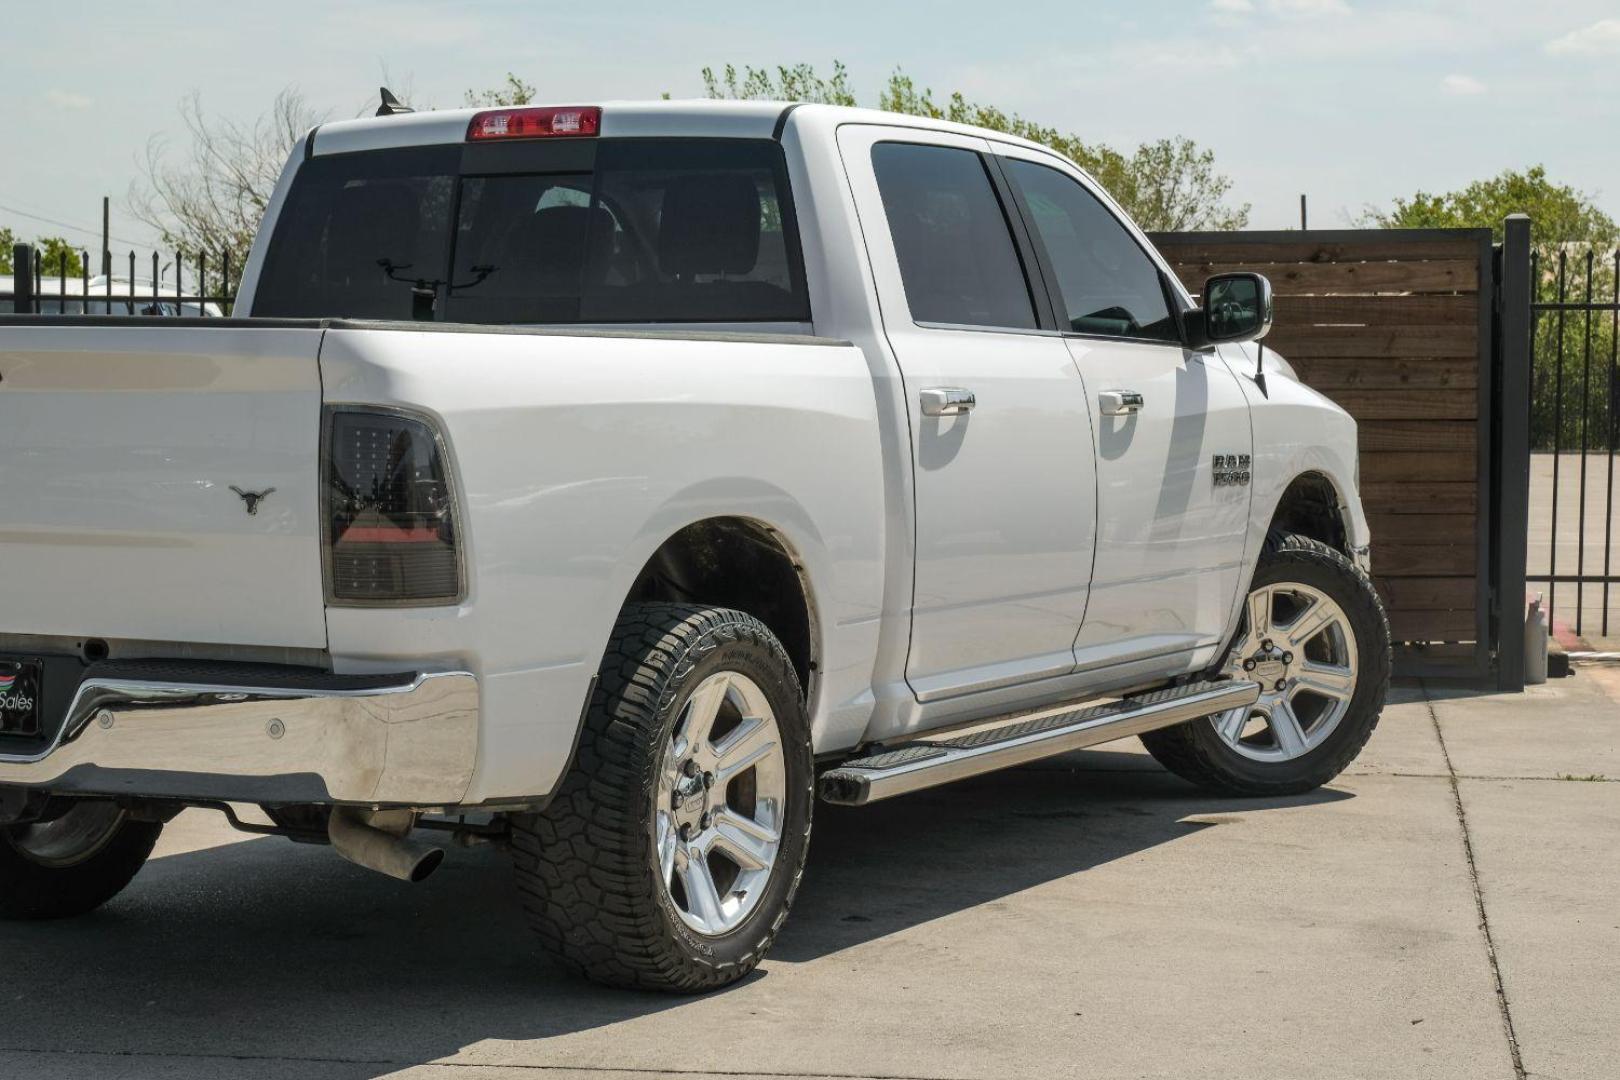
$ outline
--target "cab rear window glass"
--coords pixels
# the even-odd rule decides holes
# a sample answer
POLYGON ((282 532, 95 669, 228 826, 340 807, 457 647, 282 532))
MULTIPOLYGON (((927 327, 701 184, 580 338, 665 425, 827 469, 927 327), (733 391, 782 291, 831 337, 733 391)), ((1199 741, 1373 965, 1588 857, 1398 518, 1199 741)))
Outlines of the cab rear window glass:
POLYGON ((780 148, 772 141, 710 139, 605 140, 598 143, 593 166, 568 170, 462 174, 460 147, 431 147, 316 157, 302 168, 275 231, 254 306, 254 315, 288 317, 353 317, 487 323, 802 322, 810 318, 798 242, 780 148))

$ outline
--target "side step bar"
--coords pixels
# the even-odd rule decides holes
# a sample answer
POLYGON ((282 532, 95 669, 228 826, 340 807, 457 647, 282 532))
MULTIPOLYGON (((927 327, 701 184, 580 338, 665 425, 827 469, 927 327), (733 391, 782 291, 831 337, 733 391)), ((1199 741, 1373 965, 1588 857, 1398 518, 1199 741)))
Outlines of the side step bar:
POLYGON ((999 726, 981 729, 958 737, 910 743, 848 761, 822 775, 819 782, 820 797, 829 803, 856 806, 1165 727, 1252 704, 1258 699, 1259 685, 1249 681, 1205 681, 1147 693, 1105 704, 1010 720, 999 726))

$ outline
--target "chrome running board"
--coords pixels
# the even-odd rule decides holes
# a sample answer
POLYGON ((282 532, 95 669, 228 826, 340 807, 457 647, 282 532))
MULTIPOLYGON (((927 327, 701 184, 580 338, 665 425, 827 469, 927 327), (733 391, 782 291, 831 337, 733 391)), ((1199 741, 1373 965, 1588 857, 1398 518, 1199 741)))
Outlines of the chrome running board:
POLYGON ((982 728, 960 736, 915 741, 844 762, 819 778, 820 797, 829 803, 856 806, 1165 727, 1253 704, 1259 696, 1258 683, 1210 680, 1120 699, 1106 704, 1009 718, 998 726, 982 728))

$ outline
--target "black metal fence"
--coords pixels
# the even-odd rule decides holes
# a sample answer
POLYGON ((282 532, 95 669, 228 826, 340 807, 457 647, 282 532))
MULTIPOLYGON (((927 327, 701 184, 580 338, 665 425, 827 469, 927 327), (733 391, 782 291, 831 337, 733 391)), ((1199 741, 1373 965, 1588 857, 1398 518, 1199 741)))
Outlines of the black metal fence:
POLYGON ((242 268, 233 265, 229 254, 212 261, 205 252, 191 255, 179 251, 167 257, 153 250, 148 261, 132 250, 125 255, 104 254, 105 271, 92 275, 90 253, 58 249, 51 258, 32 245, 20 244, 13 249, 13 286, 10 296, 0 293, 0 310, 24 314, 94 314, 144 316, 230 316, 242 268))
POLYGON ((1616 454, 1620 449, 1620 252, 1583 245, 1560 245, 1530 253, 1530 316, 1531 372, 1529 432, 1531 474, 1527 582, 1545 585, 1545 606, 1554 629, 1568 628, 1580 636, 1620 634, 1620 560, 1615 557, 1616 454))

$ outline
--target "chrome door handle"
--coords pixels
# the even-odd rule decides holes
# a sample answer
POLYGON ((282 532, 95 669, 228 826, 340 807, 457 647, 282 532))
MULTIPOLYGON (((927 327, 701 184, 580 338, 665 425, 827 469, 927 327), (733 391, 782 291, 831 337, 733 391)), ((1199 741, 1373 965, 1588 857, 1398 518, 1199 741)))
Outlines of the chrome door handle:
POLYGON ((962 415, 972 410, 977 402, 973 391, 961 388, 930 388, 920 391, 920 403, 922 415, 928 417, 951 416, 962 415))
POLYGON ((1099 392, 1099 408, 1102 415, 1112 416, 1134 414, 1144 407, 1144 396, 1136 391, 1117 390, 1099 392))

